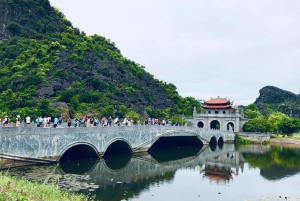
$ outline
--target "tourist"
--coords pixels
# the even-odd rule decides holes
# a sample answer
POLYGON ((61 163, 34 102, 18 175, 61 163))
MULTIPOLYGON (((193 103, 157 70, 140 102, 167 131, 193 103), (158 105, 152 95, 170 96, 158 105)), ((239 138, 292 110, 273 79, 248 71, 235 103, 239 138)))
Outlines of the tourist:
POLYGON ((84 122, 84 127, 85 127, 89 126, 87 125, 88 121, 88 117, 86 116, 85 115, 84 122))
POLYGON ((30 127, 30 122, 31 120, 29 116, 27 116, 26 119, 26 127, 30 127))
POLYGON ((84 118, 80 118, 79 120, 81 128, 82 127, 84 127, 85 121, 84 123, 84 118))
POLYGON ((51 125, 51 117, 48 117, 47 120, 47 127, 50 127, 51 125))
POLYGON ((96 116, 94 123, 96 127, 97 126, 98 128, 99 124, 99 120, 96 116))
POLYGON ((5 127, 7 127, 10 120, 8 117, 9 116, 4 116, 3 125, 5 127))
POLYGON ((176 120, 175 126, 179 126, 179 122, 177 121, 176 120))
POLYGON ((54 121, 53 127, 56 128, 57 128, 57 126, 59 121, 57 117, 56 118, 55 116, 54 121))
POLYGON ((108 119, 108 125, 111 126, 112 121, 112 117, 110 116, 108 119))
POLYGON ((119 118, 117 116, 114 121, 115 126, 119 126, 119 118))
POLYGON ((164 118, 162 121, 162 125, 165 126, 166 124, 166 122, 164 118))
POLYGON ((61 115, 58 119, 58 127, 62 127, 63 119, 63 117, 61 115))
POLYGON ((37 127, 40 127, 41 122, 41 118, 39 117, 37 117, 36 121, 37 127))
POLYGON ((67 122, 68 126, 69 129, 71 125, 71 118, 72 117, 68 118, 67 122))
POLYGON ((43 120, 43 127, 47 127, 48 119, 46 115, 43 120))
POLYGON ((90 127, 93 127, 94 125, 94 121, 93 117, 90 117, 90 127))
POLYGON ((79 125, 79 121, 78 118, 75 118, 74 122, 74 126, 75 128, 79 125))
POLYGON ((131 118, 128 118, 127 121, 127 126, 131 126, 131 118))
POLYGON ((16 127, 20 126, 20 115, 17 115, 16 120, 16 125, 15 123, 16 127))

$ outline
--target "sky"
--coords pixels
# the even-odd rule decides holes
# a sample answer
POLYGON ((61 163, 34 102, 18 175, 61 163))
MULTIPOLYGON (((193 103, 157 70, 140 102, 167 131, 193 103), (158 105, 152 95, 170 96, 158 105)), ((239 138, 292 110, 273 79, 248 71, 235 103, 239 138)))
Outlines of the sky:
POLYGON ((299 94, 300 76, 300 0, 294 0, 201 0, 112 0, 50 0, 51 5, 57 8, 77 27, 88 35, 98 34, 112 40, 121 51, 123 56, 146 67, 146 70, 156 78, 175 85, 180 95, 184 97, 191 96, 200 99, 208 100, 212 97, 226 97, 230 100, 234 100, 236 105, 247 105, 254 102, 259 95, 259 90, 266 86, 273 86, 299 94))

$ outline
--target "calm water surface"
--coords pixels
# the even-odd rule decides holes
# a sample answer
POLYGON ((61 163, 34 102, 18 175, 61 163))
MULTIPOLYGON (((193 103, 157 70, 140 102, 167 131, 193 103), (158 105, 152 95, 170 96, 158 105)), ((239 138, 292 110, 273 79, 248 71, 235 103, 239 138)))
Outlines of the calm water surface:
MULTIPOLYGON (((113 201, 118 200, 163 201, 168 200, 177 201, 188 200, 192 201, 205 200, 223 200, 227 201, 253 200, 266 195, 282 196, 283 201, 285 196, 300 198, 300 149, 288 147, 256 146, 238 147, 228 144, 221 146, 205 146, 177 147, 153 150, 149 153, 137 155, 123 155, 107 156, 101 160, 82 160, 62 162, 57 166, 32 166, 14 169, 16 175, 42 181, 49 176, 51 172, 62 175, 59 181, 62 188, 96 195, 97 200, 113 201)), ((57 176, 52 176, 49 181, 54 181, 57 176)))

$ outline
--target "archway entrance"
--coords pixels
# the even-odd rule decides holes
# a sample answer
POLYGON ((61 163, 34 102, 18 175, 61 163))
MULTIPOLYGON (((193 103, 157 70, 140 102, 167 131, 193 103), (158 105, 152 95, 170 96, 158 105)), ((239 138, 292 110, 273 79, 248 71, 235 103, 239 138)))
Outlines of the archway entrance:
POLYGON ((128 144, 128 143, 122 140, 118 140, 116 141, 109 145, 109 146, 106 150, 104 154, 104 157, 108 155, 113 155, 125 153, 130 153, 131 155, 132 151, 131 148, 128 144))
POLYGON ((203 128, 204 127, 204 123, 201 121, 200 120, 197 124, 197 125, 199 128, 203 128))
POLYGON ((212 122, 211 120, 210 127, 212 129, 220 130, 220 126, 221 128, 220 123, 220 122, 216 120, 213 120, 212 122))
POLYGON ((60 161, 76 160, 81 159, 98 158, 98 155, 94 148, 88 145, 83 144, 79 144, 70 148, 66 151, 63 154, 60 158, 60 161))
POLYGON ((230 121, 227 125, 227 130, 230 130, 230 126, 234 132, 234 124, 231 122, 230 121))

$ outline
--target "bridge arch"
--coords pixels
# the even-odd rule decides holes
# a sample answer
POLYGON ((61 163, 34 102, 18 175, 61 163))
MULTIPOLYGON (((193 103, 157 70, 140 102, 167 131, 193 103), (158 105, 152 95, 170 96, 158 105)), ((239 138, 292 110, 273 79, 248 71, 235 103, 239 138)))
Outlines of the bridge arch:
POLYGON ((116 158, 110 158, 109 156, 107 161, 105 156, 105 160, 103 166, 110 172, 119 172, 126 168, 131 161, 132 159, 132 155, 130 154, 123 154, 116 158))
POLYGON ((107 143, 106 147, 103 150, 103 155, 105 154, 112 149, 119 148, 119 151, 122 152, 122 151, 127 152, 132 152, 132 148, 133 149, 131 144, 124 138, 114 138, 114 139, 107 143))
POLYGON ((197 126, 200 128, 204 128, 204 122, 202 121, 198 121, 197 126))
POLYGON ((210 144, 217 144, 217 138, 214 136, 212 136, 210 140, 210 144))
POLYGON ((222 128, 221 125, 220 121, 215 119, 211 121, 210 124, 210 129, 220 130, 222 128))
POLYGON ((96 147, 92 144, 87 142, 74 142, 76 143, 72 143, 66 146, 62 149, 58 155, 57 160, 55 161, 60 161, 64 155, 65 154, 70 150, 75 147, 77 147, 81 146, 85 148, 86 148, 86 151, 87 149, 89 153, 94 152, 94 155, 98 157, 99 159, 100 157, 100 156, 99 152, 96 147))
POLYGON ((228 122, 227 125, 227 129, 228 131, 231 125, 232 131, 234 131, 234 123, 232 122, 228 122))

